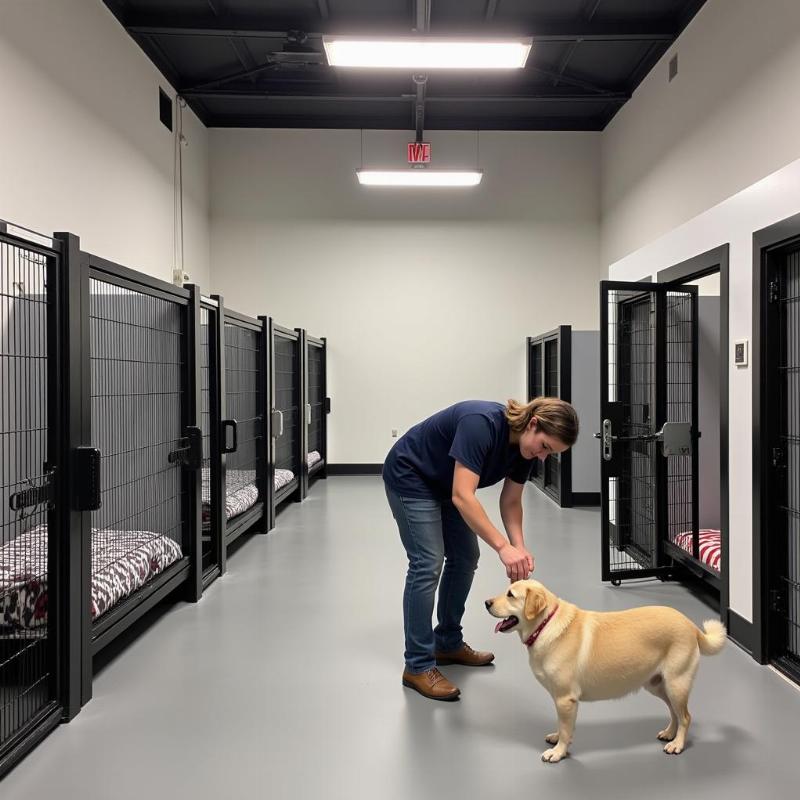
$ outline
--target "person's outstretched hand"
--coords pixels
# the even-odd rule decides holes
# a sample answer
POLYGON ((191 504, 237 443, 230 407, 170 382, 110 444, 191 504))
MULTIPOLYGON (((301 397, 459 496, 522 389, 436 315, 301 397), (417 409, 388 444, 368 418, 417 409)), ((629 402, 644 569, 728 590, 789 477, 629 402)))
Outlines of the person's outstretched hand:
POLYGON ((512 582, 525 579, 533 568, 533 559, 530 553, 524 548, 518 548, 509 543, 499 549, 498 554, 502 562, 506 569, 507 575, 512 582))
POLYGON ((535 567, 535 560, 533 556, 527 548, 525 546, 516 548, 520 550, 527 556, 527 572, 524 578, 526 578, 534 571, 535 567))

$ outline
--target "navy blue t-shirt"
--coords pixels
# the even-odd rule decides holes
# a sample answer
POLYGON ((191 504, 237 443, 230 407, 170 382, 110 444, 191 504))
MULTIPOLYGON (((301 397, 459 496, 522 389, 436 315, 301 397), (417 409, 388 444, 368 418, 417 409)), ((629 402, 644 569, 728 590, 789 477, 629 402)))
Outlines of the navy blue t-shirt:
POLYGON ((459 462, 479 476, 479 488, 493 485, 508 477, 523 485, 530 476, 532 461, 523 459, 518 446, 509 443, 510 430, 505 414, 505 406, 499 403, 484 401, 463 401, 441 411, 409 429, 392 448, 385 461, 382 475, 387 486, 401 496, 443 499, 451 497, 455 463, 459 462))

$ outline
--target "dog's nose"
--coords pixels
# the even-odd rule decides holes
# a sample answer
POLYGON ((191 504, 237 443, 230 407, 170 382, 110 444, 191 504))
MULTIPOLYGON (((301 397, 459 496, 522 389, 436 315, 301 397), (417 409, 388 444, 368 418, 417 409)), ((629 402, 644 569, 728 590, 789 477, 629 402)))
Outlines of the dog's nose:
POLYGON ((493 600, 491 599, 485 601, 485 605, 488 611, 490 609, 493 603, 493 600))

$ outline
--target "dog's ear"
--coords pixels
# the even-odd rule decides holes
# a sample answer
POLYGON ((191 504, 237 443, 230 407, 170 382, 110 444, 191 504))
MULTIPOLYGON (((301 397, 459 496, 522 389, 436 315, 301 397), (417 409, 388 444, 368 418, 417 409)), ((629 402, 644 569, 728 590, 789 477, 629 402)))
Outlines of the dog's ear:
POLYGON ((538 616, 546 606, 546 597, 541 588, 528 588, 526 595, 524 610, 526 618, 531 620, 538 616))

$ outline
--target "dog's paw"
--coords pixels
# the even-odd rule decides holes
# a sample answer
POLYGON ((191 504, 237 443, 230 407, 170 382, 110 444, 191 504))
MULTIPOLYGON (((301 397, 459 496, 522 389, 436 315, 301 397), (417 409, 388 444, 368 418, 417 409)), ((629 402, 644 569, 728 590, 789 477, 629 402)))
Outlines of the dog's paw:
POLYGON ((663 747, 665 753, 670 754, 679 754, 683 751, 684 747, 683 743, 680 743, 675 741, 671 741, 663 747))
POLYGON ((558 732, 554 732, 545 736, 545 741, 550 744, 556 745, 559 740, 559 736, 558 732))
POLYGON ((543 752, 541 757, 542 761, 549 763, 556 763, 565 758, 567 754, 556 747, 547 750, 543 752))
POLYGON ((670 741, 674 739, 677 732, 675 729, 668 727, 658 733, 657 738, 662 741, 670 741))

